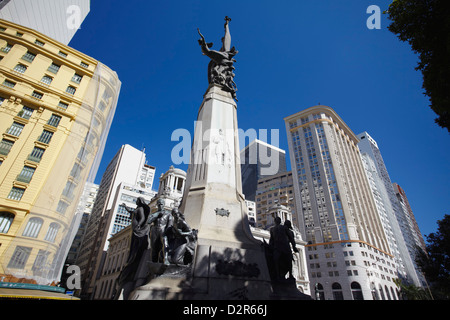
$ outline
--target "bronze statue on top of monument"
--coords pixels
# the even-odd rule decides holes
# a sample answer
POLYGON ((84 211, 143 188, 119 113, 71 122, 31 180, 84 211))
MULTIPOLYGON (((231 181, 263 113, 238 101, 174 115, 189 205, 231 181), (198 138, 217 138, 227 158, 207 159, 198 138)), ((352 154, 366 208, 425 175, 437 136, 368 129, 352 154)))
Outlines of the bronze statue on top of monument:
POLYGON ((234 79, 235 74, 233 73, 234 69, 233 63, 237 61, 233 58, 238 52, 233 46, 231 49, 231 37, 228 25, 231 20, 227 15, 225 18, 225 34, 222 40, 222 48, 218 51, 209 49, 213 46, 213 43, 207 43, 203 35, 201 34, 199 29, 197 29, 201 39, 198 41, 201 46, 203 54, 209 57, 211 60, 208 66, 208 82, 211 84, 217 84, 223 86, 225 90, 230 92, 233 98, 237 101, 236 94, 237 88, 234 79))

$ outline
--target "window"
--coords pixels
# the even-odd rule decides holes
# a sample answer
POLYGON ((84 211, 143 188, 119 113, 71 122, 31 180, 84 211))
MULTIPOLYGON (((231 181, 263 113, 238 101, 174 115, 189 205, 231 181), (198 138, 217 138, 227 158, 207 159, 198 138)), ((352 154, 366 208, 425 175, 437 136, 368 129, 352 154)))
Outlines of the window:
POLYGON ((33 97, 38 99, 42 99, 43 95, 43 94, 36 91, 33 91, 31 95, 33 97))
POLYGON ((3 83, 3 85, 10 88, 14 88, 16 84, 16 83, 5 79, 3 83))
POLYGON ((316 283, 315 287, 316 299, 321 300, 325 300, 325 297, 323 285, 319 283, 316 283))
POLYGON ((48 68, 47 70, 51 72, 56 74, 59 71, 60 67, 59 65, 52 63, 48 68))
POLYGON ((36 162, 40 162, 44 153, 45 149, 40 148, 38 147, 34 147, 33 151, 31 153, 28 157, 28 161, 29 160, 36 162))
POLYGON ((43 130, 42 134, 38 137, 38 141, 47 144, 49 144, 53 135, 53 132, 45 130, 43 130))
POLYGON ((49 263, 48 260, 49 255, 50 257, 50 252, 40 249, 33 264, 32 269, 34 275, 38 275, 45 276, 44 272, 45 272, 49 263))
POLYGON ((27 66, 26 66, 22 64, 17 64, 14 68, 13 70, 17 72, 22 74, 27 70, 27 66))
POLYGON ((2 139, 2 141, 0 143, 0 154, 3 155, 8 155, 14 143, 13 141, 2 139))
POLYGON ((27 261, 30 255, 32 248, 20 246, 17 246, 8 264, 8 268, 24 269, 27 261))
POLYGON ((72 86, 68 86, 66 90, 67 93, 74 95, 76 91, 76 88, 72 86))
POLYGON ((351 283, 351 287, 352 295, 354 300, 364 300, 363 297, 362 290, 360 284, 357 282, 353 282, 351 283))
POLYGON ((21 111, 17 114, 18 116, 24 119, 29 119, 31 116, 34 110, 31 108, 24 106, 21 111))
POLYGON ((34 173, 36 169, 37 168, 26 166, 25 165, 21 172, 17 177, 16 180, 21 182, 28 183, 30 182, 34 173))
POLYGON ((43 221, 41 218, 33 217, 34 218, 30 218, 28 222, 22 235, 28 237, 37 238, 43 223, 43 221))
POLYGON ((8 129, 7 133, 14 136, 18 137, 21 133, 24 127, 24 125, 16 122, 13 122, 13 123, 9 129, 8 129))
POLYGON ((74 196, 73 192, 76 187, 76 183, 75 185, 72 181, 67 181, 66 185, 63 191, 62 190, 62 195, 63 195, 69 199, 70 200, 72 200, 74 196))
POLYGON ((24 60, 29 62, 33 62, 33 61, 36 56, 36 55, 28 51, 28 52, 23 55, 22 58, 24 60))
POLYGON ((74 74, 74 75, 71 80, 74 82, 79 84, 81 82, 82 76, 77 74, 74 74))
POLYGON ((60 227, 60 225, 56 223, 51 223, 47 232, 46 237, 45 235, 45 240, 50 242, 54 242, 57 234, 60 227))
POLYGON ((7 212, 0 212, 0 233, 8 233, 10 227, 14 219, 14 214, 7 212))
POLYGON ((24 193, 25 189, 14 187, 13 187, 10 192, 8 196, 8 199, 20 201, 24 193))
POLYGON ((60 200, 57 207, 56 211, 61 214, 64 215, 69 205, 65 202, 61 200, 60 200))
POLYGON ((67 57, 67 53, 65 53, 61 51, 60 50, 58 54, 61 56, 66 57, 67 57))
POLYGON ((53 79, 53 78, 46 75, 41 79, 41 82, 45 84, 50 85, 53 79))
POLYGON ((53 114, 49 120, 48 120, 47 124, 54 127, 58 127, 59 124, 61 119, 61 116, 60 116, 53 114))
POLYGON ((12 47, 12 45, 8 44, 6 44, 6 46, 0 49, 1 51, 6 53, 10 52, 10 51, 12 47))
POLYGON ((58 107, 59 107, 65 110, 67 109, 69 105, 68 104, 61 101, 58 103, 58 107))
POLYGON ((17 38, 18 37, 22 37, 23 35, 23 33, 17 32, 16 33, 17 38))
POLYGON ((36 39, 35 42, 35 44, 40 46, 44 46, 45 43, 40 41, 36 39))
POLYGON ((88 68, 89 66, 89 65, 83 62, 81 62, 80 65, 81 66, 85 68, 88 68))
POLYGON ((341 285, 338 283, 336 282, 332 284, 332 286, 333 296, 334 300, 344 300, 343 296, 342 289, 341 285))

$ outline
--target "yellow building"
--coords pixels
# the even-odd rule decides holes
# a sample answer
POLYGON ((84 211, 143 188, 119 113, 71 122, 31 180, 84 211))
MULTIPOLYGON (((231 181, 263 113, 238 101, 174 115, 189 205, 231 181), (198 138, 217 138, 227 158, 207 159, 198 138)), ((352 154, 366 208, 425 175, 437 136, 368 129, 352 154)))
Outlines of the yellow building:
POLYGON ((0 282, 24 282, 46 285, 59 281, 63 264, 74 235, 82 211, 77 208, 86 181, 92 181, 95 176, 116 106, 121 84, 116 73, 96 60, 31 29, 0 19, 0 135, 0 233, 0 282))

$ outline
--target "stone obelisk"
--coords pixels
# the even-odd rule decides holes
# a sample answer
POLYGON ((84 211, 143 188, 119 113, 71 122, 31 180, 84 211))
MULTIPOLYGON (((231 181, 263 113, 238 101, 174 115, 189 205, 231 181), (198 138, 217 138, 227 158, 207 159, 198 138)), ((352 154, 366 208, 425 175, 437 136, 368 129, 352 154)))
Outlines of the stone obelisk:
POLYGON ((180 209, 189 225, 198 231, 198 240, 193 265, 193 284, 198 298, 219 299, 232 299, 238 296, 253 299, 268 299, 271 292, 270 279, 261 242, 253 237, 250 230, 247 215, 247 207, 242 192, 240 154, 238 131, 236 95, 236 87, 233 80, 234 75, 233 58, 237 53, 234 47, 230 48, 231 38, 228 26, 230 19, 225 17, 225 35, 222 39, 222 47, 220 51, 212 51, 200 32, 202 52, 211 59, 208 68, 209 85, 198 113, 191 154, 191 162, 188 169, 184 196, 180 209))

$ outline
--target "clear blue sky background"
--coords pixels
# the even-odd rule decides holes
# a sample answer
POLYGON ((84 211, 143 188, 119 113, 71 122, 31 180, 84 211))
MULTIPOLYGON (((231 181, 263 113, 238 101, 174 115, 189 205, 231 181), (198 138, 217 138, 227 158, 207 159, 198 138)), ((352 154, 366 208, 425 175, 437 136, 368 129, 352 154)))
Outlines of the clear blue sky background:
POLYGON ((201 54, 196 27, 200 29, 208 42, 214 42, 214 49, 220 49, 225 14, 232 18, 230 25, 232 44, 238 50, 235 81, 238 87, 238 124, 241 129, 280 129, 280 148, 288 150, 283 118, 319 103, 332 107, 356 134, 366 131, 377 141, 392 181, 398 183, 405 190, 422 233, 428 234, 437 230, 436 222, 449 212, 449 134, 434 123, 435 114, 428 107, 429 101, 423 94, 421 73, 414 70, 418 60, 408 44, 400 42, 387 28, 389 22, 385 14, 381 16, 381 30, 369 30, 365 24, 370 15, 366 13, 368 5, 378 5, 383 12, 391 1, 382 0, 258 1, 242 0, 124 1, 92 0, 90 13, 69 45, 99 60, 117 72, 122 84, 118 105, 96 180, 98 184, 106 166, 123 143, 140 149, 144 146, 149 164, 155 166, 157 178, 172 165, 171 150, 178 143, 171 140, 171 133, 178 128, 184 128, 192 132, 198 109, 208 85, 206 72, 209 59, 201 54))

